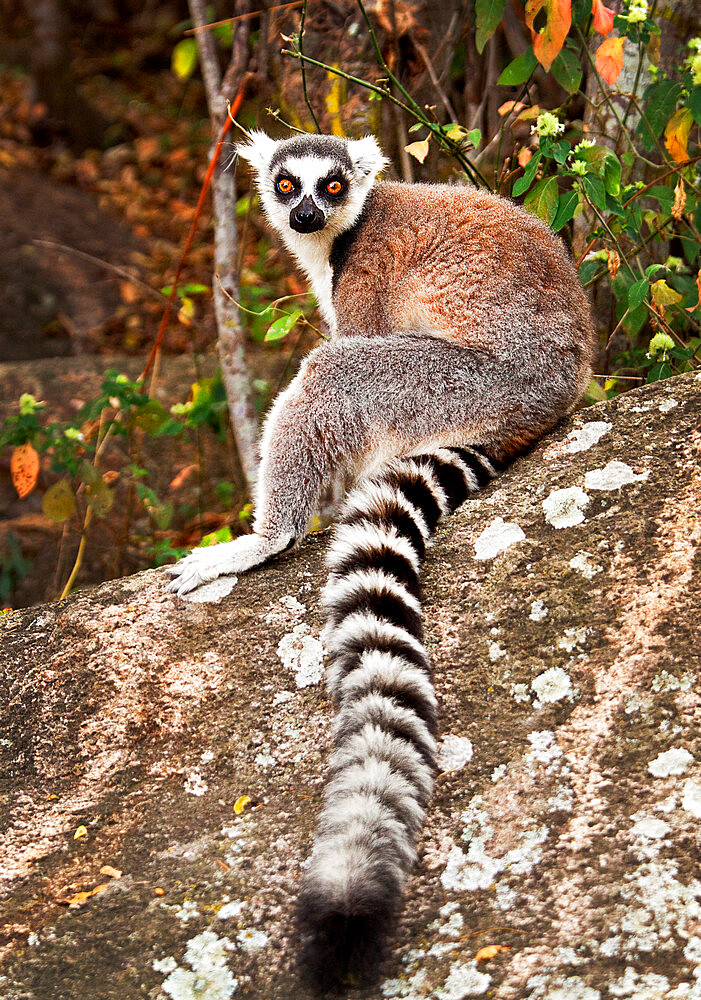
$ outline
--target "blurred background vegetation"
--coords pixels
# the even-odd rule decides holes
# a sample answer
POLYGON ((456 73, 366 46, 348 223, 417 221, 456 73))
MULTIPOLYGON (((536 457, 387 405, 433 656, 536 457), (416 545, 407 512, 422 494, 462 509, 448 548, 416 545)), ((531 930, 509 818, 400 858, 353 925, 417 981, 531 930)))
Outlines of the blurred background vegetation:
POLYGON ((587 403, 696 367, 700 357, 699 259, 700 233, 701 11, 695 0, 500 0, 295 0, 282 4, 249 0, 151 2, 147 0, 2 0, 0 35, 0 205, 4 225, 0 254, 0 606, 17 607, 66 595, 71 589, 171 559, 195 544, 215 542, 247 529, 255 470, 250 447, 257 419, 321 333, 314 300, 264 227, 245 171, 236 171, 233 143, 242 137, 227 117, 227 101, 237 101, 237 121, 281 137, 296 129, 356 137, 373 131, 394 165, 387 174, 409 181, 470 181, 521 201, 562 236, 591 295, 602 346, 587 403), (217 136, 222 139, 209 193, 208 167, 217 136))

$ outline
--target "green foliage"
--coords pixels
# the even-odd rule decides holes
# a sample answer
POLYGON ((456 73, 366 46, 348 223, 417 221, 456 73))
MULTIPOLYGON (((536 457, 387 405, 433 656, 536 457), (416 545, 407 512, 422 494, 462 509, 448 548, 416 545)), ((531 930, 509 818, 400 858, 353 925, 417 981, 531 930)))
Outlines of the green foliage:
MULTIPOLYGON (((169 437, 189 439, 200 445, 203 433, 223 441, 229 429, 229 412, 221 374, 194 382, 187 402, 174 404, 168 411, 159 400, 149 397, 144 382, 134 381, 113 369, 106 372, 98 395, 87 401, 73 419, 63 422, 45 421, 46 405, 28 394, 21 395, 16 412, 0 425, 0 450, 31 444, 38 453, 49 485, 42 494, 42 511, 51 521, 64 524, 69 533, 77 538, 85 531, 87 514, 102 520, 112 511, 119 489, 125 497, 134 496, 134 518, 139 510, 148 527, 133 530, 129 544, 142 553, 144 559, 158 565, 184 554, 188 550, 174 543, 168 533, 173 531, 175 506, 171 499, 160 496, 145 467, 138 461, 123 462, 125 452, 131 456, 140 454, 145 436, 152 439, 169 437), (107 446, 111 438, 118 444, 114 447, 107 446)), ((17 540, 10 535, 5 539, 0 555, 0 600, 7 601, 30 565, 22 556, 17 540)), ((215 484, 215 492, 225 511, 235 504, 236 487, 228 481, 215 484)))
POLYGON ((16 588, 17 584, 28 571, 31 564, 22 554, 17 537, 12 533, 8 533, 0 545, 0 602, 4 603, 9 601, 16 588))

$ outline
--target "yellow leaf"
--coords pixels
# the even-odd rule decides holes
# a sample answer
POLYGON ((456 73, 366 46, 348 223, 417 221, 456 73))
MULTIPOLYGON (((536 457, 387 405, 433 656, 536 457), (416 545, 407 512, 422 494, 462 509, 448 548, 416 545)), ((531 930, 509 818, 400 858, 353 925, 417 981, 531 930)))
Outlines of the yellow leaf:
POLYGON ((29 442, 16 447, 12 453, 11 462, 11 478, 20 499, 26 497, 35 487, 39 471, 39 455, 29 442))
POLYGON ((687 146, 690 130, 693 123, 693 114, 688 108, 681 108, 674 113, 668 122, 665 131, 665 145, 668 151, 677 163, 685 163, 689 161, 687 146))
POLYGON ((663 278, 651 284, 651 290, 653 301, 658 305, 663 307, 678 303, 682 300, 683 296, 668 285, 663 278))
POLYGON ((614 85, 622 69, 624 37, 617 37, 604 40, 596 51, 595 65, 598 72, 609 85, 614 85))
POLYGON ((475 961, 478 963, 482 961, 487 961, 492 959, 502 952, 510 950, 509 946, 497 945, 490 945, 482 948, 475 954, 475 961))
POLYGON ((248 795, 241 795, 236 801, 234 805, 234 813, 238 815, 242 814, 245 808, 252 800, 248 795))
POLYGON ((75 497, 69 481, 65 478, 55 483, 47 490, 42 499, 42 509, 45 515, 53 521, 59 523, 69 520, 76 509, 75 497))
POLYGON ((86 827, 84 825, 80 825, 76 830, 74 834, 74 839, 79 839, 88 836, 88 832, 86 827))
POLYGON ((100 868, 100 874, 110 877, 114 879, 121 879, 122 875, 122 871, 110 865, 105 865, 100 868))
POLYGON ((407 152, 421 163, 423 163, 428 153, 429 147, 429 142, 427 138, 410 144, 405 147, 405 151, 407 152))

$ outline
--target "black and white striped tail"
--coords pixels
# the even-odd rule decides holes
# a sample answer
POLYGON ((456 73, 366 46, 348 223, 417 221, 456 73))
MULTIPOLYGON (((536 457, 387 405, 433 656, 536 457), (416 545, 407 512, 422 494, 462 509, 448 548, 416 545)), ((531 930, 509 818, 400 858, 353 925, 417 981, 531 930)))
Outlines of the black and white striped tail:
POLYGON ((321 990, 368 981, 374 977, 403 899, 405 883, 416 857, 415 843, 431 793, 436 762, 436 706, 429 659, 423 645, 419 574, 427 542, 438 522, 498 473, 493 463, 475 449, 442 448, 415 457, 394 460, 357 487, 348 498, 327 559, 331 574, 323 596, 328 615, 324 641, 328 653, 327 684, 340 709, 334 727, 330 774, 313 851, 299 897, 299 917, 305 940, 304 969, 321 990))

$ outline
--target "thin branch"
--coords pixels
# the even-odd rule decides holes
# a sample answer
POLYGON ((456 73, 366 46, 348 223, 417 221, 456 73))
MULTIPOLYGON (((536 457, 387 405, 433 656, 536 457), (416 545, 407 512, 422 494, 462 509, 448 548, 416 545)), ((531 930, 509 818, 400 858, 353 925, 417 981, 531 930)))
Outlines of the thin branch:
POLYGON ((291 0, 293 1, 272 6, 266 9, 259 9, 213 22, 202 24, 184 31, 184 35, 196 35, 220 26, 246 20, 275 11, 288 8, 301 6, 304 0, 291 0))

